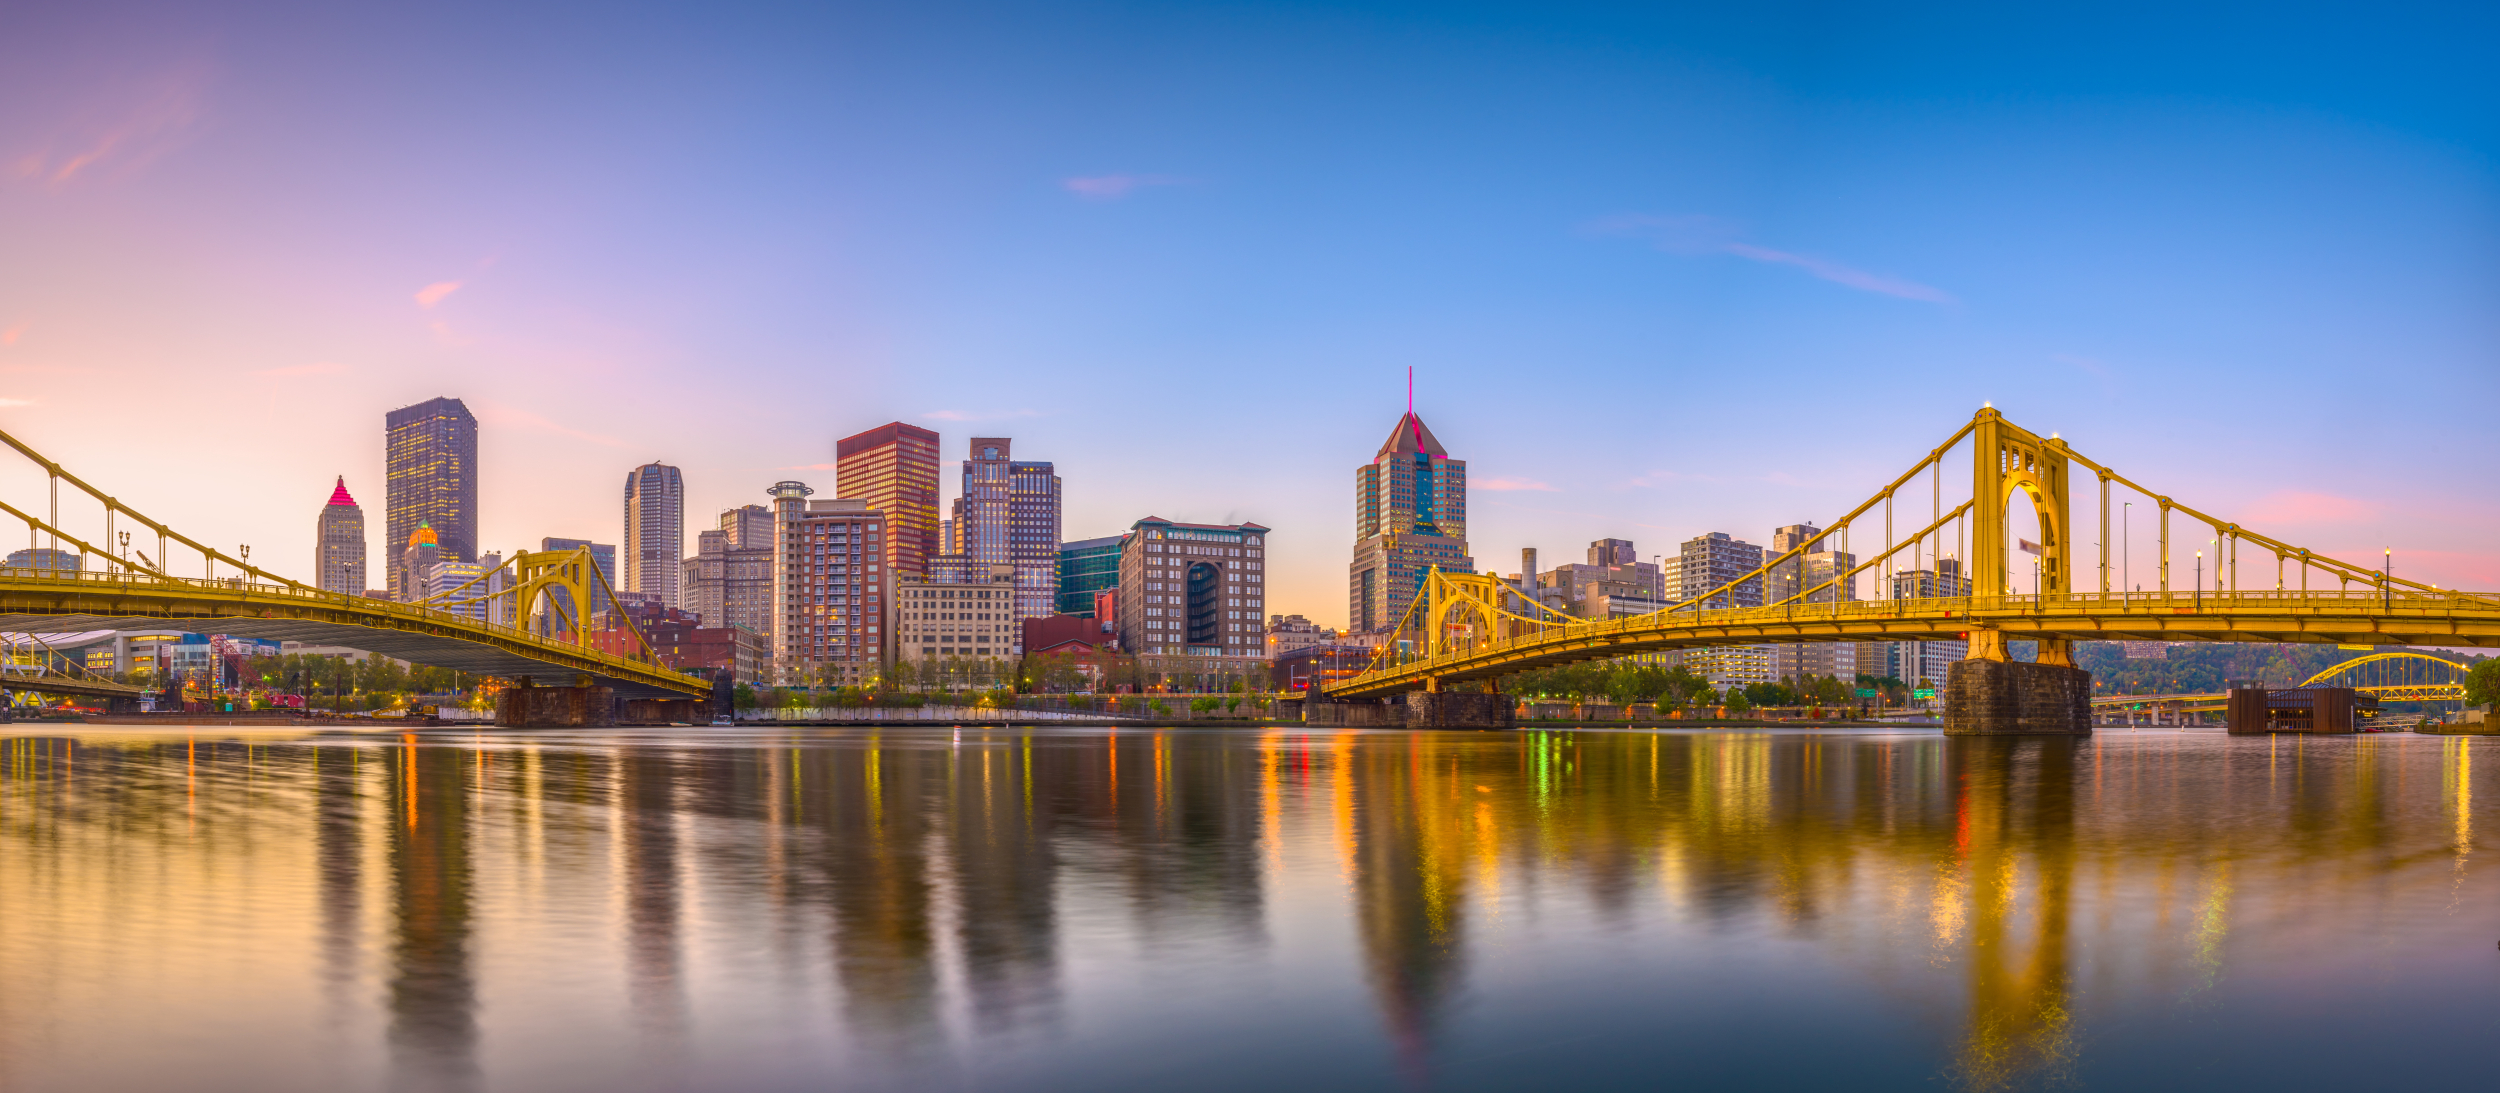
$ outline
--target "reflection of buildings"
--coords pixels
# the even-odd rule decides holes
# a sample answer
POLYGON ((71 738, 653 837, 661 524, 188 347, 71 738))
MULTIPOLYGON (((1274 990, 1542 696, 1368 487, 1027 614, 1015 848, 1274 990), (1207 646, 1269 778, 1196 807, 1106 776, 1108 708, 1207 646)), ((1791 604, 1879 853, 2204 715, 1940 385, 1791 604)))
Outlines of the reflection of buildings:
MULTIPOLYGON (((957 936, 964 982, 976 1028, 990 1033, 1053 1017, 1060 995, 1056 889, 1059 864, 1053 841, 1057 828, 1051 812, 1027 810, 1030 771, 1006 740, 993 745, 987 740, 957 752, 951 776, 953 885, 959 905, 957 936)), ((1031 756, 1029 739, 1022 754, 1031 756)))
POLYGON ((470 967, 472 868, 469 837, 468 753, 455 748, 410 746, 392 750, 388 849, 394 918, 388 993, 389 1039, 396 1086, 425 1090, 473 1088, 478 1085, 476 987, 470 967))
POLYGON ((821 848, 813 858, 822 865, 824 899, 834 933, 834 972, 853 1033, 873 1049, 900 1055, 914 1052, 936 1033, 939 1004, 927 799, 942 774, 943 755, 912 747, 881 747, 872 739, 864 748, 800 753, 798 822, 822 830, 821 848))

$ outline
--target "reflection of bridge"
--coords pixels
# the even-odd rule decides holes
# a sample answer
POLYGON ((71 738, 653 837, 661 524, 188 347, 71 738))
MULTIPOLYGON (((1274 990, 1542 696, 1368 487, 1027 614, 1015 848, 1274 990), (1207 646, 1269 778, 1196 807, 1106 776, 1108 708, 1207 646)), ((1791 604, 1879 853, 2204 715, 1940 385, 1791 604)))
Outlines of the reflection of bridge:
POLYGON ((592 582, 603 580, 584 551, 524 553, 506 563, 516 578, 512 587, 455 599, 469 588, 454 589, 435 603, 406 604, 326 591, 267 573, 241 560, 188 538, 105 495, 2 431, 0 439, 43 468, 50 482, 48 519, 1 501, 0 509, 26 525, 30 538, 101 564, 101 570, 68 567, 0 568, 0 630, 52 633, 173 623, 194 631, 345 646, 480 675, 568 685, 583 677, 624 697, 678 698, 708 694, 710 684, 660 665, 647 654, 624 658, 589 647, 586 620, 563 618, 564 605, 587 605, 592 582), (61 528, 59 493, 65 481, 101 507, 101 546, 61 528), (167 571, 167 552, 176 544, 198 553, 202 576, 178 578, 167 571), (127 525, 156 536, 156 556, 131 546, 127 525), (487 616, 504 613, 525 621, 539 611, 540 627, 489 622, 487 616))
MULTIPOLYGON (((2037 665, 2066 670, 2054 688, 2089 687, 2072 663, 2076 640, 2255 641, 2385 645, 2500 646, 2500 597, 2444 590, 2320 555, 2197 511, 2076 453, 2059 437, 2039 438, 1984 408, 1969 425, 1812 541, 1770 558, 1764 565, 1656 613, 1619 619, 1586 621, 1558 617, 1494 577, 1433 571, 1421 577, 1413 604, 1367 670, 1326 690, 1333 699, 1383 697, 1593 659, 1702 646, 1817 641, 1968 640, 1969 664, 2010 663, 2009 641, 2038 642, 2037 665), (2112 548, 2112 485, 2141 493, 2159 511, 2154 591, 2119 588, 2112 548), (2100 485, 2097 578, 2081 585, 2067 477, 2074 466, 2092 472, 2100 485), (2172 512, 2212 530, 2196 552, 2193 586, 2182 588, 2172 573, 2172 512), (2027 497, 2040 541, 2021 548, 2037 557, 2025 593, 2009 560, 2016 496, 2027 497), (1969 498, 1948 509, 1941 480, 1944 461, 1968 437, 1975 469, 1969 498), (1892 533, 1895 502, 1912 503, 1921 471, 1931 475, 1931 521, 1896 541, 1892 533), (2243 543, 2278 563, 2269 588, 2241 582, 2238 554, 2243 543), (1849 550, 1854 525, 1869 539, 1880 535, 1880 551, 1858 562, 1849 550), (1856 600, 1858 578, 1869 573, 1885 583, 1883 600, 1856 600), (1761 590, 1765 606, 1736 606, 1761 590), (2310 587, 2321 576, 2335 587, 2310 587)), ((2027 667, 1966 674, 2004 681, 1984 688, 2036 687, 2058 674, 2027 667)))

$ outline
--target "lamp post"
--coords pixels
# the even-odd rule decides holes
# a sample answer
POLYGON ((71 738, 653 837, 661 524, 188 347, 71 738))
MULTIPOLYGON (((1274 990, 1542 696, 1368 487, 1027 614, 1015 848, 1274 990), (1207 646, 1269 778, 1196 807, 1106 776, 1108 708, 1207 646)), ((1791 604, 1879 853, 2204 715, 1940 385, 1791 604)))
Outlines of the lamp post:
POLYGON ((2130 525, 2132 502, 2122 503, 2122 593, 2131 586, 2131 535, 2128 530, 2130 525))
POLYGON ((2383 554, 2382 584, 2383 592, 2383 609, 2392 611, 2392 547, 2386 547, 2383 554))
POLYGON ((2193 598, 2193 602, 2196 609, 2201 610, 2201 561, 2202 553, 2201 549, 2195 552, 2195 586, 2193 598))

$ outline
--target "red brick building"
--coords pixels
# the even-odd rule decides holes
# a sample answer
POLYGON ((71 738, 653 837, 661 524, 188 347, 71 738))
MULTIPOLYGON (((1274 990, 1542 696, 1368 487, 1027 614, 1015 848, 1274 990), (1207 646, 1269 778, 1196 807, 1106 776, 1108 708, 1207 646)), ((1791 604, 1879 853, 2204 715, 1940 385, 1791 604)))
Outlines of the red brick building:
POLYGON ((738 627, 704 628, 698 617, 655 603, 634 603, 605 617, 606 627, 591 634, 593 647, 621 657, 639 652, 641 646, 623 624, 629 617, 664 666, 707 674, 722 667, 733 670, 733 678, 742 682, 763 681, 770 662, 768 641, 762 636, 738 627))

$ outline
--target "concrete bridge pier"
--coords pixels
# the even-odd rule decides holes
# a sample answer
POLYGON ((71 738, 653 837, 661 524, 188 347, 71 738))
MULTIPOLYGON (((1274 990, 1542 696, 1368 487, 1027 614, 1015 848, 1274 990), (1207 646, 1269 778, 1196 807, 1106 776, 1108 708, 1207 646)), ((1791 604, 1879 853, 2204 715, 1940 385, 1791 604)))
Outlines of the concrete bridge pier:
POLYGON ((1424 691, 1405 694, 1406 727, 1430 729, 1508 729, 1516 726, 1517 701, 1513 696, 1499 693, 1462 693, 1443 691, 1424 691))
POLYGON ((616 723, 616 701, 611 688, 584 684, 567 687, 538 687, 530 677, 523 677, 502 693, 498 704, 497 725, 509 728, 564 728, 609 727, 616 723))
POLYGON ((2027 662, 1967 659, 1950 664, 1944 691, 1943 732, 1947 735, 1996 736, 2019 735, 2091 735, 2092 727, 2090 707, 2091 673, 2075 667, 2027 662))
POLYGON ((1318 692, 1316 688, 1302 702, 1302 718, 1305 725, 1337 727, 1400 727, 1406 724, 1407 707, 1394 700, 1372 699, 1335 699, 1318 692))

